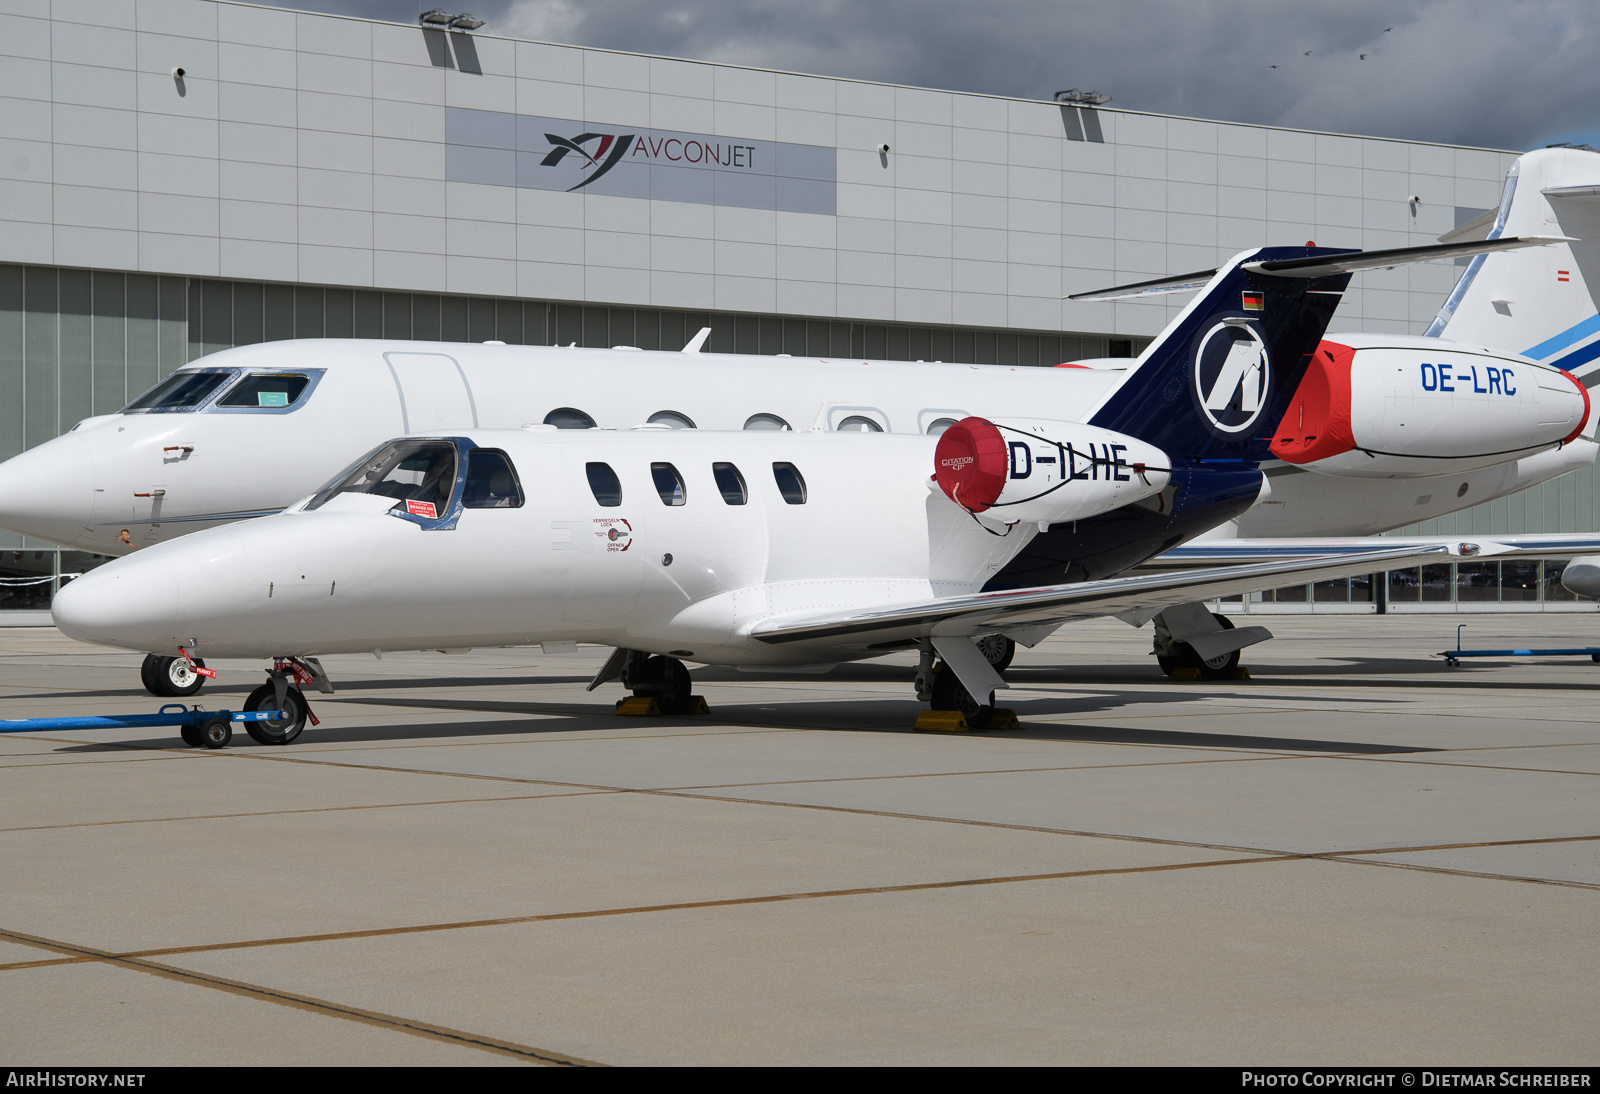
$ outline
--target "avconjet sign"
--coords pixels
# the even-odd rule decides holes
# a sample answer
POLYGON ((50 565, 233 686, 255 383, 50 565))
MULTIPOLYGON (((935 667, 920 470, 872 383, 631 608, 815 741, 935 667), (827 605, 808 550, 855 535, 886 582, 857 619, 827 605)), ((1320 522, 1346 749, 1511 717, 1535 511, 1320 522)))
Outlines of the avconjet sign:
POLYGON ((836 214, 836 148, 662 130, 461 108, 446 108, 446 176, 449 181, 827 215, 836 214))

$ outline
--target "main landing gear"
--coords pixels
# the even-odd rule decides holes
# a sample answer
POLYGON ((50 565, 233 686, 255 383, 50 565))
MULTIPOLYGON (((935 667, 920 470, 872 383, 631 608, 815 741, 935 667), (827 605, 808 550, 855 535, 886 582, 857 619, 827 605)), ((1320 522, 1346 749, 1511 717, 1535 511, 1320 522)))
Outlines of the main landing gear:
MULTIPOLYGON (((1239 666, 1241 651, 1236 650, 1205 660, 1186 642, 1175 641, 1158 616, 1155 622, 1153 649, 1162 672, 1170 678, 1177 669, 1196 669, 1202 679, 1215 680, 1234 679, 1239 666)), ((1223 630, 1232 630, 1236 625, 1222 614, 1210 613, 1223 630)))
POLYGON ((631 698, 619 701, 616 712, 623 714, 639 714, 682 715, 707 713, 704 698, 692 694, 692 682, 687 666, 675 657, 617 648, 585 690, 592 691, 603 683, 617 679, 633 693, 631 698))
POLYGON ((160 697, 188 697, 200 692, 205 678, 193 670, 205 667, 204 661, 198 658, 191 661, 183 657, 160 656, 155 654, 148 654, 141 665, 140 674, 143 685, 151 694, 160 697))
MULTIPOLYGON (((921 655, 914 683, 918 700, 929 703, 933 712, 958 713, 965 724, 930 726, 926 728, 951 728, 981 731, 996 727, 1004 728, 1015 723, 1015 714, 1008 710, 996 713, 993 689, 981 696, 973 695, 952 668, 937 657, 930 641, 921 645, 921 655)), ((1011 640, 1000 634, 974 640, 979 650, 997 673, 1009 663, 1015 647, 1011 640)), ((919 719, 919 728, 924 728, 925 719, 919 719)))

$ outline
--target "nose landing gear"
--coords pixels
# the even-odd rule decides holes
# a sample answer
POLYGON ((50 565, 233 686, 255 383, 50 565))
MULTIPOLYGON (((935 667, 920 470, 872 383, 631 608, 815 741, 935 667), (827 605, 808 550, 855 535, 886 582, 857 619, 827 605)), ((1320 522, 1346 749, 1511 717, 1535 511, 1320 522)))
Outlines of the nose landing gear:
POLYGON ((244 704, 245 711, 274 710, 280 712, 277 717, 244 723, 251 738, 264 745, 288 745, 300 735, 308 720, 314 726, 321 723, 311 710, 302 690, 304 684, 313 684, 325 694, 334 690, 316 658, 284 657, 275 660, 274 668, 268 671, 268 681, 251 692, 244 704))

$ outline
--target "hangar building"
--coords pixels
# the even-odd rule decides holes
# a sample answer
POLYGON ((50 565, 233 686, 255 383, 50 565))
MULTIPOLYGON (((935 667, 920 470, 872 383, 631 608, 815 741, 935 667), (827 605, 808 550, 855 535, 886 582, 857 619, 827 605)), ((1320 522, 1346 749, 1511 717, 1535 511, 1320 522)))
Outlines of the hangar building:
MULTIPOLYGON (((297 337, 373 337, 675 348, 707 324, 711 351, 1052 366, 1075 358, 1135 355, 1174 313, 1175 305, 1065 302, 1068 293, 1212 266, 1238 250, 1285 242, 1373 248, 1426 244, 1495 205, 1513 152, 1215 122, 1071 102, 976 95, 647 56, 317 14, 217 0, 54 0, 7 5, 0 45, 0 459, 52 438, 85 416, 115 411, 178 365, 231 345, 297 337)), ((1432 264, 1357 275, 1333 329, 1421 333, 1456 280, 1453 265, 1432 264)), ((1424 531, 1594 529, 1595 477, 1587 472, 1469 512, 1424 531)), ((62 580, 99 560, 0 532, 0 608, 37 613, 62 580)))

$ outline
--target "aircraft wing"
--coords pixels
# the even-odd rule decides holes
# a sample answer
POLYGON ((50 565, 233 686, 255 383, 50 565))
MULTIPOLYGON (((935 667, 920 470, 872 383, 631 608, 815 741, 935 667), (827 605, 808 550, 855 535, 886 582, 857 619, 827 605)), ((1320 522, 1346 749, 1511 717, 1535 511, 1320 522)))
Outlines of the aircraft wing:
POLYGON ((1470 557, 1496 554, 1497 543, 1482 543, 1451 546, 1441 543, 1226 567, 1116 578, 1058 586, 1047 586, 924 600, 878 609, 795 614, 764 621, 750 631, 753 639, 772 644, 825 640, 851 645, 877 646, 916 637, 978 635, 1004 629, 1056 625, 1084 618, 1135 613, 1149 617, 1164 607, 1227 596, 1285 584, 1319 581, 1462 557, 1462 545, 1470 557))
MULTIPOLYGON (((1197 540, 1177 547, 1143 564, 1140 570, 1173 569, 1201 566, 1231 566, 1309 558, 1350 556, 1375 550, 1442 546, 1459 549, 1465 536, 1313 537, 1197 540)), ((1495 557, 1507 560, 1559 559, 1600 553, 1600 533, 1545 533, 1541 534, 1492 534, 1495 557)), ((1470 557, 1470 551, 1460 552, 1463 558, 1470 557)))

